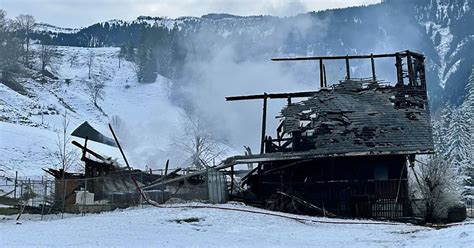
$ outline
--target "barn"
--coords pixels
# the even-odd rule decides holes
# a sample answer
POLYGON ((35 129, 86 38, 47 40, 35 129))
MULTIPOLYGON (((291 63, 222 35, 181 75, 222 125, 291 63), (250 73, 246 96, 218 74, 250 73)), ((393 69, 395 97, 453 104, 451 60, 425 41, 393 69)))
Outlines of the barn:
POLYGON ((410 51, 405 51, 392 54, 377 54, 350 56, 287 58, 273 59, 277 61, 308 60, 320 62, 320 87, 319 91, 283 93, 227 97, 228 101, 263 99, 261 153, 251 157, 259 160, 258 166, 242 179, 242 185, 246 190, 235 197, 275 210, 292 212, 317 213, 321 215, 373 218, 403 218, 413 216, 409 197, 408 170, 414 166, 416 156, 434 152, 424 72, 424 56, 410 51), (268 99, 287 99, 288 103, 280 112, 280 123, 273 137, 266 133, 266 107, 268 99), (379 58, 394 58, 397 82, 391 84, 378 80, 375 71, 375 61, 379 58), (338 83, 327 86, 324 62, 328 60, 342 60, 346 62, 347 73, 345 78, 338 83), (372 77, 364 78, 350 78, 350 61, 361 59, 371 60, 372 77))

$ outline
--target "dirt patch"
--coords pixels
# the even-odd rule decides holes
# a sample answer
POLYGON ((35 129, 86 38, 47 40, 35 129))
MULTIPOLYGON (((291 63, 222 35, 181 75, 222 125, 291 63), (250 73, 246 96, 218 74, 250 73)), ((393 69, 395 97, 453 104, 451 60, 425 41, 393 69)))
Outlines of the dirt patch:
POLYGON ((170 220, 170 222, 175 222, 179 224, 188 223, 195 223, 199 222, 203 220, 202 218, 194 217, 190 217, 192 218, 188 218, 180 219, 170 220))

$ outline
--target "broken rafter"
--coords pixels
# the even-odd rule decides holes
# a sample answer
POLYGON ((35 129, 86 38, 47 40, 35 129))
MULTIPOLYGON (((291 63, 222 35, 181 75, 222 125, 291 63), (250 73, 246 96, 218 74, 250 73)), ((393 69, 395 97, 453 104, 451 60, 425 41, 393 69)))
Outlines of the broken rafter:
POLYGON ((291 98, 306 97, 310 97, 314 95, 318 91, 304 91, 306 92, 302 92, 282 93, 278 93, 262 94, 254 95, 234 96, 230 96, 226 97, 226 101, 232 101, 247 100, 266 99, 264 98, 271 99, 286 99, 291 98))
POLYGON ((328 211, 323 208, 317 207, 317 206, 306 201, 298 197, 281 191, 277 191, 277 193, 281 195, 289 198, 300 204, 309 208, 317 211, 325 216, 332 217, 336 217, 337 215, 328 211))
POLYGON ((116 136, 114 131, 110 123, 109 125, 108 125, 111 132, 113 136, 117 146, 119 148, 119 152, 120 151, 123 158, 126 164, 128 170, 129 169, 130 171, 131 167, 129 165, 128 161, 122 149, 117 137, 116 136))
POLYGON ((97 153, 87 148, 76 141, 75 142, 73 139, 72 144, 82 149, 84 153, 84 151, 86 151, 90 154, 99 159, 103 161, 107 161, 105 160, 107 159, 97 153))

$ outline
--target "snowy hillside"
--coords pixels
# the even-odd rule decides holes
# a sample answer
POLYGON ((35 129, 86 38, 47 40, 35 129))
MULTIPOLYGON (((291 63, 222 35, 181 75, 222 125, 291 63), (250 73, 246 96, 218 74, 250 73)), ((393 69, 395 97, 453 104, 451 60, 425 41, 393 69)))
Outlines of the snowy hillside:
MULTIPOLYGON (((320 55, 384 53, 410 49, 427 55, 426 71, 431 109, 436 112, 446 101, 459 106, 465 95, 464 88, 470 73, 470 68, 474 61, 474 35, 471 26, 474 21, 473 0, 455 0, 451 1, 431 0, 410 1, 406 0, 385 0, 378 4, 340 9, 304 13, 289 17, 261 16, 236 16, 225 14, 210 14, 199 17, 181 17, 174 19, 163 17, 152 17, 142 16, 130 21, 116 20, 101 22, 82 28, 77 32, 38 31, 33 38, 49 44, 72 46, 121 46, 128 45, 138 48, 147 36, 155 37, 153 43, 159 58, 156 70, 162 75, 175 79, 181 76, 183 64, 190 58, 208 59, 217 51, 223 50, 230 46, 234 47, 237 52, 236 61, 264 60, 278 56, 307 55, 320 55), (203 49, 197 44, 207 44, 203 49)), ((301 74, 300 80, 307 82, 312 76, 307 72, 301 74)), ((328 71, 329 75, 336 73, 328 71)))
POLYGON ((59 27, 45 23, 35 23, 34 27, 34 31, 37 32, 42 32, 50 34, 65 33, 76 33, 81 29, 75 28, 65 28, 59 27))
POLYGON ((14 216, 7 217, 0 222, 0 232, 3 236, 2 243, 5 247, 42 246, 52 247, 59 246, 142 247, 310 247, 453 247, 470 247, 474 241, 473 222, 465 222, 460 225, 438 230, 431 228, 399 223, 381 222, 365 220, 348 220, 313 217, 271 212, 251 207, 231 204, 223 204, 216 207, 249 211, 254 213, 231 210, 202 208, 217 206, 205 204, 192 204, 201 208, 188 208, 183 205, 166 205, 172 208, 154 208, 150 207, 121 210, 109 213, 87 215, 82 217, 78 215, 68 215, 63 219, 50 219, 56 216, 47 216, 50 220, 40 221, 38 216, 26 215, 22 216, 22 225, 15 225, 14 216), (276 214, 281 216, 264 215, 260 213, 276 214))
MULTIPOLYGON (((117 130, 119 136, 122 140, 133 165, 137 167, 154 166, 147 156, 151 148, 157 155, 153 159, 159 159, 161 155, 165 154, 169 144, 169 133, 177 128, 180 110, 169 103, 168 98, 169 80, 159 76, 155 83, 141 85, 137 83, 133 64, 125 61, 120 61, 121 65, 119 69, 118 48, 90 48, 57 47, 57 56, 53 61, 51 70, 58 79, 50 79, 42 84, 40 75, 33 70, 27 73, 24 78, 18 80, 19 84, 24 87, 24 91, 15 90, 0 83, 0 155, 0 168, 2 174, 13 175, 17 169, 21 176, 42 175, 40 168, 55 166, 50 155, 57 150, 58 130, 62 128, 63 117, 65 110, 70 121, 69 130, 71 131, 81 123, 87 121, 106 135, 111 136, 106 126, 112 119, 120 119, 123 127, 117 130), (103 100, 97 100, 103 112, 93 104, 87 84, 89 80, 88 67, 89 58, 92 58, 91 74, 93 79, 105 83, 103 100), (132 142, 142 141, 144 145, 138 151, 132 142), (150 134, 143 134, 145 129, 158 131, 150 134)), ((99 144, 91 144, 95 149, 110 156, 118 156, 116 149, 99 144)), ((161 165, 162 161, 154 160, 161 165)), ((36 46, 36 50, 41 48, 36 46)))

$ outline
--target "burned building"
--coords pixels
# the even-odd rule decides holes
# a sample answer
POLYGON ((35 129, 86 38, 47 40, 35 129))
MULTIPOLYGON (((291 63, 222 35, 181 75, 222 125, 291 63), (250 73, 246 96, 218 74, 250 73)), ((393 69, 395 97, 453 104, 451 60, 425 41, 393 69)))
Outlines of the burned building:
POLYGON ((242 185, 248 189, 237 196, 243 200, 259 204, 275 210, 300 212, 307 211, 328 215, 376 218, 400 218, 412 216, 412 212, 408 190, 408 168, 413 165, 416 155, 434 153, 427 97, 423 55, 408 51, 391 54, 273 59, 277 61, 306 60, 319 60, 320 70, 320 91, 284 93, 227 97, 227 101, 263 99, 263 109, 261 154, 252 156, 253 161, 259 161, 257 167, 242 179, 242 185), (274 137, 268 136, 266 130, 266 107, 268 99, 287 99, 288 103, 278 116, 281 120, 274 137), (384 83, 378 80, 375 71, 375 60, 379 58, 394 58, 397 80, 394 84, 384 83), (337 84, 327 86, 324 63, 328 60, 344 60, 346 65, 346 78, 337 84), (350 61, 360 59, 370 60, 372 75, 368 78, 350 78, 350 61), (306 98, 296 103, 294 98, 306 98))
MULTIPOLYGON (((413 166, 417 155, 434 153, 427 95, 423 54, 407 51, 390 54, 372 54, 368 55, 282 58, 274 61, 319 61, 320 87, 318 91, 279 93, 227 97, 227 101, 262 100, 263 104, 260 154, 229 157, 216 166, 178 174, 178 169, 168 174, 168 163, 161 175, 132 170, 110 125, 114 140, 99 133, 86 123, 81 126, 72 134, 86 139, 84 146, 74 143, 82 149, 86 173, 79 175, 68 175, 73 179, 79 177, 77 183, 70 187, 59 187, 59 193, 65 198, 79 191, 80 195, 95 194, 90 202, 104 201, 114 205, 135 205, 144 198, 150 203, 157 204, 174 197, 189 200, 207 200, 213 203, 225 202, 229 198, 279 211, 337 216, 396 219, 413 216, 409 197, 408 170, 413 166), (127 166, 123 167, 87 148, 87 139, 118 146, 127 166), (278 116, 280 122, 273 137, 267 134, 266 126, 268 101, 272 99, 285 99, 287 103, 278 116), (342 81, 331 85, 327 85, 325 61, 341 60, 345 62, 346 76, 342 81), (376 59, 393 59, 396 81, 391 83, 381 81, 376 75, 376 59), (369 60, 371 67, 371 76, 367 78, 352 78, 350 63, 354 60, 369 60), (234 170, 237 164, 256 164, 256 168, 243 171, 234 170), (140 177, 135 176, 135 172, 140 173, 140 177)), ((63 179, 62 171, 49 171, 58 179, 63 179)))
POLYGON ((131 168, 111 126, 109 126, 114 139, 109 138, 93 128, 89 123, 85 122, 72 132, 72 136, 86 139, 83 145, 76 141, 72 141, 73 145, 77 146, 82 152, 81 160, 84 164, 84 173, 70 173, 59 169, 49 168, 46 172, 55 177, 55 197, 56 207, 67 212, 98 212, 105 211, 142 204, 146 201, 157 203, 163 203, 173 197, 189 200, 194 199, 207 199, 207 185, 200 175, 193 176, 180 180, 176 180, 172 183, 160 184, 160 182, 173 179, 180 176, 183 172, 181 168, 176 168, 168 172, 169 159, 162 170, 140 170, 131 168), (113 159, 91 150, 87 145, 90 140, 118 148, 123 156, 125 167, 113 159))

